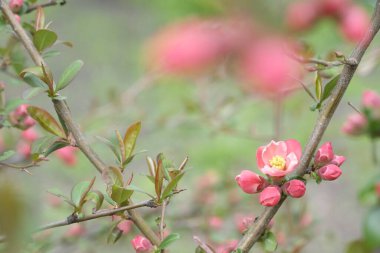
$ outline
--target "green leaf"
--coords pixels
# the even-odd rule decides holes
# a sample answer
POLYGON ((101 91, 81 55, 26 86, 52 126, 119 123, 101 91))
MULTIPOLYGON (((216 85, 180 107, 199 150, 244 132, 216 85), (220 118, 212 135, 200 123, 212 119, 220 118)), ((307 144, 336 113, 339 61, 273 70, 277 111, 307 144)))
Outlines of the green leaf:
POLYGON ((169 184, 168 184, 164 190, 163 195, 162 193, 162 198, 164 199, 169 196, 172 192, 172 191, 177 185, 179 181, 180 181, 184 174, 184 172, 183 172, 179 174, 175 177, 175 178, 171 180, 169 184))
POLYGON ((370 211, 365 218, 364 223, 364 239, 367 245, 371 248, 375 248, 380 247, 380 207, 375 207, 374 209, 370 210, 370 211))
POLYGON ((336 76, 325 85, 323 93, 321 100, 321 102, 328 98, 330 96, 331 92, 337 84, 337 83, 340 78, 340 74, 339 74, 336 76))
POLYGON ((27 101, 23 99, 11 99, 13 100, 9 100, 6 104, 5 108, 4 109, 5 114, 7 114, 12 111, 17 107, 22 104, 25 104, 27 101))
POLYGON ((135 147, 136 141, 141 129, 141 122, 137 122, 128 127, 123 140, 125 147, 125 157, 127 157, 127 158, 132 154, 135 147))
POLYGON ((50 58, 53 57, 58 56, 62 53, 60 51, 56 50, 50 50, 52 51, 47 51, 42 54, 44 55, 42 55, 44 59, 50 58))
POLYGON ((118 161, 118 162, 122 162, 120 160, 120 155, 119 151, 114 143, 113 143, 109 140, 100 136, 95 136, 96 140, 97 139, 108 146, 113 153, 115 157, 118 161))
POLYGON ((161 152, 157 157, 157 165, 155 173, 155 190, 157 195, 157 199, 158 203, 161 199, 161 196, 163 181, 164 176, 163 171, 162 156, 161 152))
POLYGON ((66 142, 62 141, 56 141, 50 145, 43 153, 43 154, 46 158, 48 156, 55 151, 67 146, 71 145, 70 144, 66 142))
POLYGON ((90 187, 90 182, 86 181, 78 183, 74 186, 71 192, 71 201, 78 207, 82 198, 84 194, 88 192, 88 188, 90 187))
POLYGON ((80 60, 76 60, 67 67, 64 71, 57 85, 56 90, 57 91, 61 90, 68 86, 82 68, 84 63, 80 60))
POLYGON ((47 86, 45 82, 44 82, 38 77, 31 73, 27 73, 23 76, 23 80, 27 83, 32 87, 47 88, 47 86))
POLYGON ((29 106, 27 110, 30 116, 38 122, 42 128, 43 128, 47 131, 57 136, 62 138, 66 138, 65 134, 63 130, 59 124, 57 122, 48 112, 41 108, 33 106, 29 106))
POLYGON ((157 247, 160 249, 164 249, 166 248, 175 241, 179 239, 180 239, 180 234, 177 233, 173 233, 169 235, 160 243, 161 244, 157 247))
POLYGON ((317 100, 320 101, 322 92, 322 81, 321 76, 317 73, 316 79, 315 82, 315 92, 317 100))
POLYGON ((41 52, 45 49, 51 47, 56 41, 58 37, 57 38, 57 34, 52 31, 45 29, 41 29, 36 32, 33 37, 33 42, 38 51, 41 52))
POLYGON ((132 184, 131 184, 127 186, 126 189, 136 191, 134 192, 139 192, 145 194, 153 199, 154 197, 154 196, 140 188, 132 184))
POLYGON ((361 240, 357 240, 350 242, 346 249, 346 253, 366 253, 371 252, 371 249, 367 246, 365 242, 361 240))
POLYGON ((126 158, 125 148, 124 145, 123 138, 122 138, 120 133, 117 129, 116 132, 115 130, 116 136, 118 143, 121 156, 121 159, 120 160, 124 162, 126 158))
POLYGON ((94 202, 96 206, 95 206, 94 210, 97 211, 101 208, 102 205, 104 200, 104 196, 103 193, 97 190, 93 191, 91 191, 87 194, 86 199, 94 202))
POLYGON ((3 152, 0 156, 0 161, 3 161, 8 159, 13 156, 16 152, 12 150, 10 150, 3 152))
POLYGON ((268 232, 266 238, 265 238, 263 243, 264 245, 264 249, 267 251, 271 252, 275 251, 277 247, 277 243, 275 235, 271 232, 268 232))
POLYGON ((62 199, 67 203, 73 207, 76 208, 75 204, 71 201, 72 200, 62 194, 60 190, 56 188, 52 188, 54 189, 49 189, 47 192, 62 199))
POLYGON ((133 190, 129 190, 119 186, 113 184, 112 189, 111 197, 119 206, 123 206, 128 204, 128 200, 133 193, 134 192, 133 190))
POLYGON ((40 94, 46 90, 47 89, 45 89, 38 87, 33 87, 35 88, 30 88, 26 90, 22 93, 22 98, 25 99, 31 99, 31 98, 36 96, 40 94))
POLYGON ((117 227, 120 222, 119 220, 118 222, 117 222, 111 226, 111 228, 107 237, 107 243, 109 244, 113 244, 117 242, 121 237, 122 235, 122 231, 117 227))

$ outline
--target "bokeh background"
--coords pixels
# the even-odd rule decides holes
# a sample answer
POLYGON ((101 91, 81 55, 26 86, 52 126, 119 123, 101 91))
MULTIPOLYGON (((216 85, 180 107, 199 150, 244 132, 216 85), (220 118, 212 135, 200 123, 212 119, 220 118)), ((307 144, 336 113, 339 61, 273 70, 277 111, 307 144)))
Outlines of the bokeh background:
MULTIPOLYGON (((72 42, 74 46, 70 48, 60 45, 54 47, 62 53, 47 60, 57 76, 72 60, 81 59, 86 63, 74 82, 62 92, 66 96, 74 117, 81 125, 92 145, 107 162, 113 162, 112 154, 95 136, 113 138, 115 129, 123 131, 133 122, 142 120, 142 132, 138 140, 137 150, 147 150, 136 157, 126 171, 135 173, 134 184, 149 191, 154 191, 153 187, 144 176, 147 172, 145 156, 155 157, 161 151, 178 166, 187 155, 189 158, 188 171, 180 187, 187 189, 172 200, 168 209, 167 224, 169 231, 181 233, 181 239, 171 247, 171 252, 194 252, 196 245, 192 239, 194 235, 220 242, 230 239, 240 239, 234 224, 235 215, 240 213, 258 216, 262 210, 255 196, 244 194, 234 182, 234 178, 243 168, 257 171, 255 155, 256 149, 273 139, 274 127, 274 107, 272 102, 256 94, 244 92, 239 85, 242 81, 232 75, 217 76, 210 74, 199 77, 163 76, 155 77, 147 70, 146 47, 148 41, 165 26, 192 17, 222 17, 230 12, 244 12, 245 16, 259 20, 275 30, 282 31, 286 30, 284 23, 286 7, 293 1, 232 1, 192 0, 186 1, 80 0, 69 0, 66 5, 46 8, 47 19, 53 21, 50 27, 59 34, 59 39, 72 42), (208 193, 200 185, 206 180, 215 191, 212 202, 199 203, 197 196, 208 193), (208 228, 204 227, 214 215, 223 221, 222 227, 208 228)), ((275 220, 274 228, 286 242, 276 252, 286 252, 288 246, 296 240, 306 240, 306 245, 301 252, 323 252, 328 253, 345 252, 346 243, 361 237, 363 217, 369 208, 358 201, 358 191, 378 174, 378 168, 373 165, 370 141, 365 137, 349 137, 340 131, 345 118, 354 111, 347 103, 360 107, 361 95, 364 90, 371 89, 378 91, 378 70, 376 66, 368 73, 358 71, 322 140, 332 142, 336 153, 347 157, 340 180, 318 185, 313 182, 308 183, 306 196, 300 200, 288 200, 275 220), (300 209, 312 218, 312 224, 304 231, 290 231, 288 227, 300 223, 300 209)), ((52 155, 49 162, 31 170, 32 175, 11 170, 2 171, 0 175, 16 186, 26 203, 27 216, 25 220, 29 228, 65 218, 70 214, 70 207, 64 203, 56 207, 50 204, 47 191, 54 188, 68 195, 72 186, 81 181, 91 179, 96 173, 90 163, 79 152, 76 166, 68 166, 52 155)), ((53 229, 46 240, 29 247, 30 252, 132 252, 130 241, 137 230, 125 235, 115 244, 106 244, 110 217, 85 223, 86 233, 78 238, 65 237, 68 227, 53 229)), ((301 87, 284 101, 281 112, 281 139, 295 138, 305 146, 318 114, 309 110, 312 101, 301 87)), ((318 57, 325 57, 328 52, 338 50, 347 55, 353 50, 355 44, 345 40, 339 32, 336 21, 329 19, 322 19, 305 32, 291 34, 295 39, 304 41, 311 45, 318 57)), ((0 73, 0 78, 10 84, 7 93, 8 97, 19 97, 25 85, 0 73)), ((53 113, 53 109, 47 97, 40 95, 31 100, 31 104, 42 106, 53 113)), ((9 145, 18 139, 17 130, 0 130, 9 145)), ((154 226, 154 219, 160 215, 158 211, 147 210, 147 220, 154 226)), ((376 39, 364 59, 364 65, 376 49, 380 39, 376 39)), ((370 13, 375 1, 356 1, 370 13)), ((313 84, 314 74, 306 74, 303 81, 308 84, 313 84)), ((99 175, 95 186, 104 189, 99 175)), ((133 198, 144 200, 146 196, 137 194, 133 198)), ((258 245, 252 252, 261 252, 258 245)), ((330 71, 338 74, 339 67, 330 71)), ((23 19, 32 18, 26 14, 23 19)), ((43 131, 37 128, 42 136, 43 131)))

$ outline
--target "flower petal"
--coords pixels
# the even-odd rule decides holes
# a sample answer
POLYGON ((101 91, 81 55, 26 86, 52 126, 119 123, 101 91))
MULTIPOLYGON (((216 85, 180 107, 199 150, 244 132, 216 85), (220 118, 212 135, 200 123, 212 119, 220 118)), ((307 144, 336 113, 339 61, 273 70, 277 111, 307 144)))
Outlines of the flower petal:
POLYGON ((262 153, 265 147, 266 146, 261 146, 257 149, 256 156, 257 164, 258 168, 262 168, 266 165, 265 164, 262 158, 262 153))
POLYGON ((265 164, 269 164, 269 162, 273 157, 277 155, 282 157, 286 157, 287 153, 287 146, 286 142, 282 141, 276 142, 272 140, 264 149, 262 153, 262 157, 263 161, 265 164))
POLYGON ((274 177, 281 177, 285 176, 288 172, 285 170, 280 170, 276 168, 271 167, 267 165, 264 166, 264 167, 259 170, 263 171, 261 172, 269 176, 274 177))
POLYGON ((290 153, 286 158, 286 174, 287 174, 295 170, 298 165, 299 161, 297 158, 296 154, 294 153, 290 153))
POLYGON ((284 141, 286 142, 287 150, 287 154, 289 154, 293 152, 296 156, 299 161, 302 155, 302 149, 301 145, 298 141, 293 139, 288 139, 290 140, 284 141))

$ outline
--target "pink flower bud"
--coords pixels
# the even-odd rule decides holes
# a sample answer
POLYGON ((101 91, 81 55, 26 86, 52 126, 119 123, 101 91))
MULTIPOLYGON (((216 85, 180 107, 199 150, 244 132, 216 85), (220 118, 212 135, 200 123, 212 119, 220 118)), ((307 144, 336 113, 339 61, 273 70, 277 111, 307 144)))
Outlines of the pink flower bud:
POLYGON ((380 107, 380 97, 378 93, 374 91, 370 90, 365 90, 367 91, 363 92, 362 99, 362 103, 364 107, 371 109, 379 109, 380 107))
POLYGON ((21 17, 19 15, 15 14, 14 16, 17 22, 20 23, 21 23, 21 17))
POLYGON ((302 215, 300 222, 300 226, 304 228, 308 227, 312 222, 313 220, 313 218, 310 213, 304 213, 306 214, 302 215))
POLYGON ((23 5, 24 1, 25 0, 10 0, 9 2, 9 6, 12 11, 15 12, 19 12, 21 9, 23 5))
POLYGON ((223 224, 223 220, 219 217, 217 216, 213 216, 211 217, 210 217, 208 221, 209 225, 212 229, 218 230, 222 228, 223 224))
POLYGON ((140 235, 136 235, 131 241, 132 245, 136 252, 137 253, 147 253, 151 251, 153 247, 150 241, 146 238, 140 235))
POLYGON ((378 197, 380 198, 380 183, 377 183, 375 186, 375 190, 378 197))
POLYGON ((128 220, 124 220, 120 222, 117 226, 119 230, 123 232, 123 234, 127 234, 131 231, 133 223, 132 221, 128 220))
POLYGON ((235 217, 235 223, 237 228, 240 233, 244 233, 253 223, 255 219, 254 217, 250 216, 239 215, 235 217))
POLYGON ((76 153, 75 155, 77 149, 74 147, 70 146, 66 146, 66 147, 60 149, 55 152, 56 156, 62 160, 65 164, 69 166, 73 166, 75 165, 77 161, 76 157, 76 153))
POLYGON ((312 26, 318 15, 318 9, 316 5, 317 2, 313 1, 314 2, 308 1, 299 1, 289 5, 287 11, 286 16, 286 20, 289 27, 294 30, 305 30, 309 28, 312 26))
POLYGON ((274 206, 278 204, 281 198, 281 189, 277 186, 268 186, 270 187, 266 187, 260 194, 259 199, 261 205, 266 206, 274 206))
POLYGON ((345 162, 346 158, 343 156, 334 155, 334 157, 332 161, 331 160, 331 164, 334 164, 339 167, 345 162))
POLYGON ((28 114, 27 110, 28 106, 27 104, 23 104, 19 106, 15 109, 15 112, 16 116, 23 117, 28 115, 28 114))
POLYGON ((85 228, 81 224, 77 223, 70 225, 69 229, 66 231, 65 236, 68 237, 76 237, 83 236, 86 232, 85 228))
POLYGON ((216 253, 229 253, 235 250, 236 250, 238 244, 238 240, 231 240, 226 242, 221 245, 218 246, 216 250, 216 253))
POLYGON ((346 122, 343 124, 342 129, 343 132, 348 135, 354 135, 352 136, 359 135, 365 132, 367 127, 367 119, 362 114, 358 113, 354 114, 353 114, 348 117, 346 122))
POLYGON ((243 170, 239 175, 235 177, 235 179, 242 190, 246 193, 251 194, 259 192, 266 186, 266 182, 264 178, 251 171, 247 170, 243 170))
POLYGON ((341 169, 337 166, 333 164, 328 164, 330 165, 327 165, 318 170, 318 173, 320 177, 324 180, 328 181, 332 181, 338 178, 342 173, 341 169))
POLYGON ((363 39, 364 36, 369 26, 370 22, 369 16, 365 10, 358 6, 353 5, 345 10, 342 16, 340 27, 341 30, 346 39, 353 42, 358 42, 363 39))
POLYGON ((291 180, 285 183, 282 187, 284 193, 294 198, 299 198, 303 196, 304 195, 306 190, 306 186, 304 182, 300 180, 294 179, 295 180, 291 180))
POLYGON ((52 207, 59 207, 62 203, 62 199, 54 195, 50 194, 49 194, 46 199, 48 204, 52 207))
POLYGON ((337 16, 341 14, 350 4, 351 1, 349 0, 320 0, 316 1, 319 2, 321 10, 324 15, 328 15, 337 16))
POLYGON ((38 134, 35 129, 31 128, 27 128, 29 129, 23 131, 21 135, 21 136, 24 140, 28 142, 32 142, 36 140, 37 138, 38 140, 38 134))
POLYGON ((28 116, 26 116, 23 122, 23 126, 24 125, 26 129, 31 127, 35 125, 36 123, 36 122, 32 117, 28 116))
POLYGON ((332 148, 331 142, 325 142, 317 151, 314 159, 314 163, 319 166, 322 166, 331 162, 334 157, 333 146, 332 148))
POLYGON ((31 144, 28 143, 24 141, 20 141, 17 146, 17 153, 26 158, 27 156, 28 158, 31 154, 31 144))

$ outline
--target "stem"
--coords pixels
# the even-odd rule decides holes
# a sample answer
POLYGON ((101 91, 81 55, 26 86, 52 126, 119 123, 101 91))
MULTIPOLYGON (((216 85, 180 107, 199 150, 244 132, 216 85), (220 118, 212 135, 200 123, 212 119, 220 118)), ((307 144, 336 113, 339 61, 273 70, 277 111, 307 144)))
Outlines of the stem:
POLYGON ((25 13, 27 14, 34 11, 38 8, 41 7, 41 8, 53 6, 57 5, 59 3, 55 0, 51 0, 43 4, 41 4, 31 5, 26 11, 25 13))
POLYGON ((377 153, 377 144, 375 138, 371 137, 371 143, 372 155, 372 159, 375 166, 379 165, 378 164, 377 153))
MULTIPOLYGON (((69 107, 64 101, 52 99, 54 106, 59 117, 63 119, 65 124, 75 140, 78 146, 88 159, 95 167, 101 173, 105 172, 106 177, 108 168, 105 164, 86 142, 84 136, 76 125, 72 119, 69 107)), ((38 51, 34 46, 31 40, 21 26, 16 20, 14 15, 7 4, 4 0, 0 0, 0 7, 4 16, 9 22, 13 30, 17 35, 34 62, 38 66, 48 66, 38 51)), ((137 211, 132 209, 127 211, 131 217, 131 219, 141 232, 150 240, 153 245, 160 245, 160 240, 154 232, 137 211)), ((129 202, 133 205, 132 201, 129 202)))
MULTIPOLYGON (((349 64, 344 65, 340 78, 338 81, 337 85, 325 103, 321 111, 310 137, 307 145, 301 158, 297 173, 298 176, 303 176, 307 170, 316 149, 326 129, 350 82, 362 57, 378 31, 380 27, 380 0, 377 0, 375 10, 371 20, 371 24, 365 36, 362 40, 356 47, 348 60, 349 64)), ((247 253, 259 239, 270 221, 277 212, 286 198, 285 196, 276 206, 267 208, 263 212, 256 221, 249 229, 237 246, 243 251, 242 252, 247 253)))
POLYGON ((68 219, 70 218, 60 221, 51 223, 43 226, 38 229, 37 231, 41 231, 53 228, 69 225, 75 223, 79 223, 103 217, 110 216, 111 216, 117 213, 134 209, 142 207, 155 207, 157 206, 153 201, 149 200, 150 201, 145 201, 140 203, 109 210, 106 210, 100 211, 94 214, 86 216, 86 217, 75 219, 68 219))

